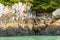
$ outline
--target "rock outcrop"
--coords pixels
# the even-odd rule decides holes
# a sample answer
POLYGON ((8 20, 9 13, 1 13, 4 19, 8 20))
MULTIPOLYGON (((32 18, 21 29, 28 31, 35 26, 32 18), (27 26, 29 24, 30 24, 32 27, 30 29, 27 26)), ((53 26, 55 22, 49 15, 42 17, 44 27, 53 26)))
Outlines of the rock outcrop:
POLYGON ((35 12, 30 12, 30 10, 31 6, 29 6, 26 4, 24 4, 20 2, 17 3, 13 4, 15 5, 10 6, 6 6, 0 3, 0 36, 17 36, 30 35, 45 35, 54 34, 54 32, 56 36, 56 34, 60 34, 60 30, 59 32, 60 28, 59 30, 60 26, 60 19, 56 21, 54 18, 59 18, 58 14, 59 16, 60 14, 59 15, 60 9, 58 9, 51 14, 53 15, 49 15, 46 13, 41 13, 38 17, 38 14, 37 16, 35 12), (53 18, 52 19, 52 17, 53 17, 53 18))

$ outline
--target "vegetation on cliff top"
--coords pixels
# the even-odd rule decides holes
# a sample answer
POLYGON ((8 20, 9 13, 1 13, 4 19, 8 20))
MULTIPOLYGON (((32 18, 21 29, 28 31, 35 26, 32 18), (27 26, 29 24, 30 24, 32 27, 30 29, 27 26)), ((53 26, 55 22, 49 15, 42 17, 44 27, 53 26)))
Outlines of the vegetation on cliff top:
POLYGON ((1 3, 5 5, 11 5, 15 3, 20 2, 31 4, 32 8, 32 10, 36 10, 34 11, 41 9, 42 10, 43 9, 45 11, 49 10, 47 11, 49 12, 50 11, 51 13, 51 9, 53 11, 55 9, 60 8, 60 0, 0 0, 0 4, 1 3))

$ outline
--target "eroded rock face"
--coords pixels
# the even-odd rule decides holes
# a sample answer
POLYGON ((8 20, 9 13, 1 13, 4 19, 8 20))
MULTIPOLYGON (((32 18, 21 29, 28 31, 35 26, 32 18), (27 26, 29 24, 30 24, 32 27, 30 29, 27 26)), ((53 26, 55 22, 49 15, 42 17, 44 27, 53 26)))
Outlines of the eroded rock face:
POLYGON ((54 33, 59 34, 60 32, 59 30, 57 31, 54 29, 55 26, 58 29, 57 26, 59 27, 60 26, 60 19, 55 22, 52 23, 53 19, 51 18, 53 16, 54 17, 58 18, 58 15, 60 15, 59 13, 60 12, 60 9, 58 9, 52 13, 52 16, 49 16, 49 15, 47 16, 47 15, 45 15, 42 13, 42 15, 38 16, 35 13, 32 13, 30 12, 30 8, 31 6, 28 6, 27 4, 23 4, 20 2, 19 3, 15 3, 14 5, 11 6, 5 6, 3 4, 0 4, 0 8, 1 10, 0 10, 0 28, 2 29, 0 30, 0 36, 4 36, 5 35, 5 36, 15 36, 15 35, 18 35, 19 36, 19 35, 35 35, 35 34, 38 35, 39 34, 39 35, 48 35, 48 34, 54 34, 54 33), (53 29, 51 30, 51 29, 53 29), (54 30, 52 31, 52 30, 54 30), (51 23, 52 23, 52 24, 51 23))
POLYGON ((3 12, 5 6, 4 5, 0 3, 0 18, 2 16, 3 12))
MULTIPOLYGON (((29 6, 26 4, 24 4, 20 2, 17 3, 13 4, 15 5, 10 6, 6 6, 0 3, 0 10, 1 8, 0 13, 0 18, 1 24, 3 23, 7 24, 10 23, 19 22, 20 24, 20 20, 22 24, 24 20, 24 19, 31 18, 32 18, 32 14, 28 11, 30 11, 30 6, 29 6)), ((2 26, 4 25, 0 25, 2 26)), ((5 26, 6 26, 6 25, 5 24, 5 26)))
POLYGON ((28 11, 30 10, 30 6, 26 5, 28 4, 23 4, 21 2, 14 4, 12 7, 13 12, 16 16, 16 21, 19 17, 23 19, 22 20, 26 18, 24 17, 28 17, 30 14, 28 11))
POLYGON ((23 20, 24 18, 25 17, 30 15, 30 13, 28 11, 30 10, 30 6, 29 6, 26 4, 24 4, 20 2, 17 3, 13 4, 15 5, 10 6, 6 6, 0 3, 0 10, 1 8, 0 13, 0 17, 6 15, 4 14, 12 13, 13 15, 12 19, 14 17, 17 21, 20 16, 23 20))

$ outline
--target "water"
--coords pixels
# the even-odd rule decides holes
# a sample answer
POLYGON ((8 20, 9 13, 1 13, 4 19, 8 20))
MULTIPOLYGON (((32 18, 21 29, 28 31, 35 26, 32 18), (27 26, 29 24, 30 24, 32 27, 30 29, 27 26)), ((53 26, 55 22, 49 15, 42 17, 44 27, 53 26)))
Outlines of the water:
POLYGON ((0 37, 0 40, 60 40, 60 36, 18 36, 16 37, 0 37))

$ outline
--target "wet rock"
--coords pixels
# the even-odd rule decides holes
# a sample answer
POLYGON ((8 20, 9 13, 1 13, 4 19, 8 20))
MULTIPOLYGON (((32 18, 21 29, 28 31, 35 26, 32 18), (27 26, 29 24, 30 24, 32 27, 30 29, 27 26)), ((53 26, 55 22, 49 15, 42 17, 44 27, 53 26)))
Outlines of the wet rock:
POLYGON ((16 29, 16 35, 18 36, 22 36, 23 34, 24 29, 20 26, 17 28, 16 29))
POLYGON ((16 33, 15 29, 11 28, 7 28, 6 30, 7 36, 15 36, 16 34, 16 33))
POLYGON ((46 33, 48 33, 48 35, 56 35, 57 30, 56 30, 53 28, 49 28, 46 33))
POLYGON ((34 35, 34 32, 28 28, 24 28, 23 35, 24 36, 30 36, 34 35))
POLYGON ((2 29, 0 29, 0 37, 5 36, 7 36, 6 31, 2 29))

